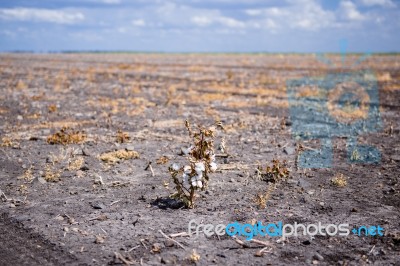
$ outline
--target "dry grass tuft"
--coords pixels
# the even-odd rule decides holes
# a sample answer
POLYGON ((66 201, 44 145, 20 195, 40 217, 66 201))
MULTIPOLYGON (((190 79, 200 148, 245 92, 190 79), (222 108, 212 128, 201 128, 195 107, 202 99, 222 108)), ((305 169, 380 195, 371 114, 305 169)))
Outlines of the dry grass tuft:
POLYGON ((99 158, 104 162, 108 164, 114 165, 122 160, 135 159, 139 158, 139 153, 135 151, 128 151, 123 149, 115 151, 109 152, 108 152, 101 154, 99 158))
POLYGON ((274 183, 278 183, 282 180, 284 180, 288 178, 290 173, 287 167, 287 163, 288 162, 284 161, 282 163, 278 160, 277 159, 273 159, 272 161, 273 165, 271 166, 267 166, 264 172, 261 167, 257 167, 257 175, 256 179, 259 179, 265 181, 274 183))
POLYGON ((344 175, 340 173, 341 174, 337 174, 331 181, 332 184, 337 187, 345 187, 347 184, 347 179, 344 175))
POLYGON ((69 162, 68 169, 70 171, 74 171, 78 170, 82 167, 84 163, 84 159, 81 157, 77 157, 76 159, 69 162))
POLYGON ((48 109, 49 113, 53 113, 57 111, 57 106, 54 104, 52 104, 48 106, 48 109))
POLYGON ((257 205, 259 209, 265 209, 266 207, 266 205, 271 196, 271 194, 273 190, 273 186, 271 185, 270 185, 267 190, 266 192, 262 193, 258 193, 255 197, 253 201, 257 205))
POLYGON ((192 250, 192 252, 190 256, 190 261, 194 263, 198 262, 200 259, 200 255, 195 251, 197 250, 192 250))
POLYGON ((50 164, 46 164, 45 167, 44 179, 48 182, 56 182, 60 181, 61 171, 59 170, 54 170, 50 164))
POLYGON ((125 143, 131 140, 131 138, 127 132, 124 132, 120 130, 118 130, 117 133, 116 138, 116 142, 119 143, 125 143))
POLYGON ((353 161, 357 161, 361 159, 361 157, 357 149, 354 149, 351 154, 350 160, 353 161))
POLYGON ((12 142, 11 138, 7 137, 4 137, 3 136, 2 141, 0 145, 2 147, 11 147, 13 146, 13 142, 12 142))
POLYGON ((53 165, 62 163, 64 161, 68 161, 69 163, 70 158, 74 157, 74 155, 78 153, 78 149, 69 147, 67 148, 61 147, 58 154, 54 154, 51 151, 49 156, 51 164, 53 165))
POLYGON ((26 195, 28 192, 28 187, 26 185, 22 184, 19 186, 18 185, 17 192, 18 190, 21 194, 26 195))
POLYGON ((25 171, 23 175, 18 178, 18 179, 22 179, 27 183, 31 183, 34 179, 34 177, 32 171, 32 165, 30 168, 25 171))
POLYGON ((265 181, 270 183, 266 192, 258 193, 253 200, 254 203, 257 204, 260 209, 266 208, 266 205, 271 196, 272 192, 280 182, 289 178, 290 173, 287 168, 287 164, 284 160, 282 164, 278 159, 272 159, 273 166, 267 166, 265 170, 260 166, 256 168, 256 175, 253 177, 257 180, 265 181))
POLYGON ((86 138, 86 134, 82 132, 78 131, 74 131, 66 127, 63 127, 60 131, 55 133, 56 134, 51 135, 47 138, 47 142, 50 144, 60 144, 64 145, 83 142, 86 138))
POLYGON ((193 103, 194 102, 206 102, 219 101, 223 101, 225 100, 230 96, 222 93, 203 93, 201 94, 195 94, 191 95, 193 103))
POLYGON ((384 82, 388 82, 392 80, 392 77, 390 73, 388 72, 382 72, 384 73, 380 73, 377 78, 379 80, 377 81, 384 82))
POLYGON ((23 90, 27 88, 27 85, 21 80, 19 80, 16 86, 16 89, 19 90, 23 90))
POLYGON ((159 158, 156 162, 158 164, 165 164, 169 162, 169 158, 167 156, 163 156, 159 158))

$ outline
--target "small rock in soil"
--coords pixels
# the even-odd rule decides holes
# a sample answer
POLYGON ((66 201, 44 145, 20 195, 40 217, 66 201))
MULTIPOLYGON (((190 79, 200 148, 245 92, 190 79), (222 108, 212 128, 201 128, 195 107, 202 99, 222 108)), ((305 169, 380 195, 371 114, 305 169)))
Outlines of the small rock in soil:
POLYGON ((316 251, 313 257, 315 260, 319 260, 320 261, 324 260, 324 257, 317 252, 316 251))
POLYGON ((89 169, 90 168, 86 165, 84 165, 79 169, 82 171, 88 171, 89 169))
POLYGON ((94 209, 105 209, 105 205, 103 203, 99 202, 92 202, 91 205, 94 209))
POLYGON ((127 145, 125 149, 128 151, 134 151, 134 146, 132 145, 127 145))
POLYGON ((289 155, 293 155, 295 153, 295 149, 292 147, 285 147, 283 151, 284 151, 285 154, 289 155))
MULTIPOLYGON (((303 188, 307 188, 311 186, 311 184, 307 181, 301 178, 298 180, 298 186, 302 187, 303 188)), ((309 192, 308 192, 309 194, 311 193, 309 192)))
POLYGON ((15 217, 15 220, 18 222, 22 222, 31 220, 29 216, 23 215, 15 217))
POLYGON ((168 258, 162 257, 161 258, 161 263, 164 264, 172 264, 172 263, 168 258))
POLYGON ((100 244, 104 243, 105 239, 103 236, 96 236, 95 242, 96 244, 100 244))
POLYGON ((42 184, 48 183, 47 182, 44 178, 40 177, 39 176, 38 181, 42 184))
POLYGON ((165 239, 164 245, 167 247, 173 247, 175 244, 172 240, 168 239, 166 241, 165 239))
POLYGON ((157 253, 161 251, 161 245, 158 243, 154 243, 152 247, 152 250, 151 251, 155 253, 157 253))

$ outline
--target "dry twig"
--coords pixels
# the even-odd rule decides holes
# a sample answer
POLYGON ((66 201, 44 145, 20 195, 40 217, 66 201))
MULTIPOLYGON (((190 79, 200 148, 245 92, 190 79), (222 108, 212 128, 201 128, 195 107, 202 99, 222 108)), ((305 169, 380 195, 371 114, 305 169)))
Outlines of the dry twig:
POLYGON ((186 232, 183 232, 179 233, 171 234, 168 236, 172 238, 179 237, 184 237, 189 236, 190 238, 190 234, 186 232))
POLYGON ((182 249, 186 250, 186 249, 182 244, 170 237, 163 233, 162 230, 159 230, 160 233, 167 239, 172 241, 182 248, 182 249))
POLYGON ((246 243, 234 236, 235 237, 232 237, 236 243, 237 243, 243 247, 245 248, 249 248, 250 246, 246 243))
POLYGON ((271 243, 262 241, 255 239, 251 239, 250 242, 251 242, 262 245, 266 247, 273 247, 273 245, 271 243))
POLYGON ((156 176, 155 175, 151 164, 153 163, 151 162, 149 162, 145 169, 147 171, 149 168, 152 174, 152 177, 156 176))
POLYGON ((120 260, 121 261, 126 265, 131 265, 135 264, 135 262, 131 260, 129 260, 123 257, 120 253, 116 252, 114 252, 115 256, 115 258, 120 260))

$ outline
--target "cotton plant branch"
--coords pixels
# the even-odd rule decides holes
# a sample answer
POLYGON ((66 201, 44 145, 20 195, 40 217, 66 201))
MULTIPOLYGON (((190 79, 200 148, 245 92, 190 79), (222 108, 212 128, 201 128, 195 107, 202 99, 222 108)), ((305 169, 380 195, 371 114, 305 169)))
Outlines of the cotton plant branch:
POLYGON ((175 185, 176 193, 172 196, 182 200, 186 207, 190 208, 194 208, 194 201, 197 190, 206 190, 208 186, 210 173, 217 171, 217 166, 215 159, 214 143, 216 127, 222 127, 219 121, 216 126, 208 127, 198 126, 195 130, 186 119, 185 126, 189 135, 192 139, 192 145, 183 152, 187 157, 187 165, 181 166, 175 163, 168 168, 175 185))

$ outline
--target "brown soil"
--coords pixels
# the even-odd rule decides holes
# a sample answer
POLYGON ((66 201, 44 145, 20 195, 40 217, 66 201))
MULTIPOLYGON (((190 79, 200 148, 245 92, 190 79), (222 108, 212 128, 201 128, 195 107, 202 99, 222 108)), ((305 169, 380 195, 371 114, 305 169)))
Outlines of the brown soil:
MULTIPOLYGON (((66 54, 60 55, 2 54, 0 58, 0 191, 0 265, 100 265, 130 263, 149 265, 167 264, 232 265, 306 265, 310 264, 333 265, 400 265, 400 189, 399 184, 400 152, 400 56, 375 55, 360 66, 371 69, 378 79, 382 131, 361 136, 358 141, 377 147, 383 153, 380 164, 348 164, 345 137, 334 138, 334 162, 330 169, 300 169, 296 163, 298 145, 316 149, 318 143, 295 140, 292 136, 286 89, 286 80, 307 77, 318 77, 344 70, 340 68, 331 69, 319 62, 311 55, 214 55, 66 54), (270 242, 272 250, 262 256, 255 256, 262 246, 248 242, 245 248, 229 237, 174 237, 184 248, 164 237, 159 230, 168 235, 187 231, 188 222, 192 219, 214 224, 235 222, 248 223, 254 221, 293 223, 348 223, 352 226, 379 225, 386 229, 383 237, 360 236, 336 237, 292 237, 285 240, 268 237, 256 239, 270 242), (224 136, 229 156, 216 158, 220 170, 211 175, 209 191, 199 193, 194 210, 181 208, 181 204, 167 199, 174 191, 167 167, 173 162, 184 162, 180 149, 190 145, 184 126, 184 119, 201 124, 211 124, 216 120, 222 121, 226 130, 217 139, 224 136), (287 160, 291 171, 289 180, 273 184, 254 178, 257 166, 267 167, 273 159, 287 160), (62 144, 49 144, 49 138, 65 127, 69 135, 62 137, 62 144), (254 200, 259 193, 270 193, 265 208, 260 208, 254 200), (330 180, 342 173, 348 182, 342 187, 334 186, 330 180), (117 159, 102 160, 101 155, 120 150, 117 159), (170 159, 165 165, 156 163, 163 155, 170 159), (154 172, 145 170, 150 161, 154 172), (193 249, 200 257, 193 256, 193 249)), ((312 90, 300 92, 306 95, 316 93, 312 90)), ((339 56, 332 59, 341 62, 339 56)))

